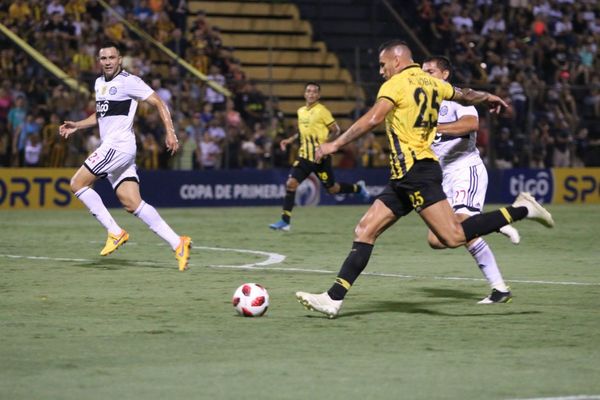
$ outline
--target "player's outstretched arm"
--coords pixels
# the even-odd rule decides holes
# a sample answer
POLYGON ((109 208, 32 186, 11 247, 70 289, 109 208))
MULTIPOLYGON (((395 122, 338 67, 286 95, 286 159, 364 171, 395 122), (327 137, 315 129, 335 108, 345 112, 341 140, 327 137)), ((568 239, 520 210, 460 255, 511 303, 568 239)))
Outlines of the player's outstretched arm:
POLYGON ((437 131, 443 134, 450 136, 461 136, 479 129, 479 121, 477 117, 473 115, 464 115, 457 120, 453 122, 447 123, 438 123, 437 127, 437 131))
POLYGON ((167 150, 173 155, 178 151, 179 147, 179 143, 175 131, 170 112, 167 106, 157 94, 158 93, 154 92, 145 101, 157 108, 160 117, 163 123, 166 132, 165 143, 167 150))
POLYGON ((96 114, 94 113, 83 120, 77 121, 65 121, 59 128, 59 134, 66 139, 67 139, 74 133, 79 130, 89 128, 95 126, 97 122, 96 114))
POLYGON ((284 152, 287 146, 288 145, 298 138, 299 134, 297 133, 292 136, 288 138, 281 140, 280 145, 280 149, 284 152))
POLYGON ((345 145, 359 138, 379 125, 385 120, 385 116, 393 109, 394 105, 388 98, 380 98, 370 110, 360 118, 338 138, 331 142, 324 143, 316 149, 315 156, 317 162, 321 160, 324 157, 337 151, 345 145))
POLYGON ((468 88, 455 88, 455 94, 452 100, 464 105, 475 105, 483 103, 488 103, 491 112, 498 113, 501 111, 502 107, 506 108, 509 106, 500 97, 484 91, 478 91, 468 88))

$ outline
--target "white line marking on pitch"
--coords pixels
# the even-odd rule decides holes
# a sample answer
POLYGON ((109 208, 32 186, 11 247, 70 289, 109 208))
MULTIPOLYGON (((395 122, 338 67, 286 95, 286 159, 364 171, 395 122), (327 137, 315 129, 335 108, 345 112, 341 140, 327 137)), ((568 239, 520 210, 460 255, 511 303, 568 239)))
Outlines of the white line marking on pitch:
POLYGON ((577 395, 573 396, 553 397, 526 398, 516 399, 509 399, 512 400, 600 400, 600 395, 577 395))
MULTIPOLYGON (((276 253, 254 250, 227 248, 199 246, 194 246, 195 249, 201 249, 217 251, 226 251, 262 255, 268 258, 263 261, 254 263, 238 265, 207 265, 206 267, 213 268, 234 269, 263 270, 287 272, 317 273, 324 274, 333 274, 337 272, 323 269, 311 269, 288 267, 274 267, 270 265, 281 263, 284 261, 286 256, 276 253)), ((409 275, 389 273, 368 272, 363 272, 362 275, 408 279, 458 280, 463 281, 486 281, 482 278, 454 277, 409 275)), ((583 282, 561 281, 523 280, 505 280, 508 282, 532 284, 566 285, 587 286, 600 286, 600 283, 589 283, 583 282)), ((37 256, 29 256, 0 254, 0 257, 18 259, 47 260, 79 262, 94 262, 98 260, 71 258, 57 258, 37 256)), ((129 262, 141 265, 158 266, 164 265, 163 263, 144 261, 136 261, 130 260, 129 262)), ((199 266, 190 263, 190 267, 195 267, 199 266)), ((127 245, 136 245, 136 243, 128 243, 127 245)), ((159 246, 164 246, 164 244, 156 244, 159 246)))

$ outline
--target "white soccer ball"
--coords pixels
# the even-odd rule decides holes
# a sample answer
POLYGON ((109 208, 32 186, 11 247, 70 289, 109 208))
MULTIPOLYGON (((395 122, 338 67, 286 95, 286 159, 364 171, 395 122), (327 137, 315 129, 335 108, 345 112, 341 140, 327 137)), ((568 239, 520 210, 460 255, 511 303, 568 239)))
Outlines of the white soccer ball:
POLYGON ((269 305, 269 295, 266 289, 261 285, 254 283, 245 283, 236 289, 233 296, 232 302, 235 309, 239 315, 246 317, 259 317, 265 314, 269 305))

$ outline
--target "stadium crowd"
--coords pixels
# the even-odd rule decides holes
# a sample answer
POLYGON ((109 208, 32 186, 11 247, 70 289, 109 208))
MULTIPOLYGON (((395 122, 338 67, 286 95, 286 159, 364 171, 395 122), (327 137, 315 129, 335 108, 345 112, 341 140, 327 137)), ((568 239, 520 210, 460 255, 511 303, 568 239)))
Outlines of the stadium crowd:
MULTIPOLYGON (((525 167, 559 167, 600 165, 598 149, 600 145, 600 74, 598 70, 598 46, 600 35, 600 18, 598 4, 595 0, 512 0, 505 1, 478 0, 414 0, 417 12, 414 27, 434 53, 448 55, 455 67, 453 79, 456 84, 492 89, 511 105, 491 125, 495 133, 492 146, 496 168, 525 167)), ((482 151, 486 149, 489 136, 485 130, 478 133, 482 151)))
MULTIPOLYGON (((164 131, 156 115, 141 105, 135 130, 138 140, 138 166, 148 169, 165 168, 192 169, 288 167, 291 152, 282 152, 277 143, 295 132, 295 120, 287 120, 275 102, 265 97, 245 75, 233 49, 223 45, 219 28, 211 25, 203 13, 196 14, 189 25, 186 0, 161 0, 108 1, 115 12, 144 30, 216 82, 228 88, 234 95, 229 98, 196 79, 190 79, 184 70, 146 41, 141 39, 95 0, 13 0, 0 0, 0 16, 7 26, 69 74, 91 87, 99 69, 96 60, 98 46, 106 40, 118 42, 124 51, 123 68, 147 80, 171 109, 183 148, 175 158, 170 158, 164 146, 164 131)), ((483 155, 490 147, 495 168, 598 165, 600 90, 597 46, 600 26, 597 5, 592 1, 547 0, 496 2, 489 0, 413 0, 419 17, 414 28, 435 53, 447 53, 456 67, 454 73, 455 83, 491 88, 510 102, 511 107, 488 125, 496 134, 490 135, 483 122, 479 137, 483 155)), ((58 136, 58 126, 64 120, 79 120, 95 111, 95 103, 49 75, 47 71, 4 35, 0 37, 0 166, 34 166, 57 167, 78 165, 100 143, 97 128, 66 142, 58 136)), ((369 134, 348 166, 383 165, 385 148, 369 134)))

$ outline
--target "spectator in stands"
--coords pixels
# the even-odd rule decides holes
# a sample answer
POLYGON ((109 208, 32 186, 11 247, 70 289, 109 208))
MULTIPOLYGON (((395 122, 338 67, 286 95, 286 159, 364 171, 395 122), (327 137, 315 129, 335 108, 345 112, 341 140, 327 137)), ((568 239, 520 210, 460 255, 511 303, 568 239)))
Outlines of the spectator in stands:
POLYGON ((30 136, 36 135, 39 138, 35 142, 35 146, 40 145, 40 155, 41 153, 41 143, 39 139, 43 123, 43 118, 30 113, 27 114, 25 122, 23 123, 18 131, 18 134, 13 137, 13 155, 18 156, 18 166, 25 166, 25 152, 30 136))
POLYGON ((167 106, 172 110, 172 100, 173 96, 171 91, 163 85, 160 78, 154 78, 151 82, 151 86, 158 95, 167 106))
POLYGON ((8 113, 11 107, 12 103, 12 98, 8 90, 4 87, 0 87, 0 128, 5 126, 7 122, 8 113))
POLYGON ((86 0, 68 0, 65 6, 65 14, 69 17, 71 21, 80 21, 87 10, 86 7, 86 0))
POLYGON ((359 155, 361 160, 361 164, 363 167, 370 168, 386 166, 387 159, 383 151, 381 144, 377 141, 375 136, 373 132, 369 132, 362 140, 359 146, 359 155))
POLYGON ((50 16, 55 15, 53 14, 58 14, 62 16, 65 14, 65 9, 60 0, 50 0, 46 8, 46 14, 50 16))
POLYGON ((220 164, 221 152, 221 148, 214 140, 207 131, 203 136, 201 141, 199 145, 200 155, 200 168, 206 170, 210 170, 218 168, 220 164))
POLYGON ((587 127, 581 127, 578 131, 573 143, 572 156, 573 154, 571 166, 578 168, 586 166, 586 161, 590 146, 590 142, 588 136, 589 131, 587 127))
POLYGON ((43 148, 42 153, 43 162, 44 166, 51 166, 50 161, 53 148, 60 140, 59 129, 60 123, 60 119, 57 113, 51 113, 49 120, 43 127, 41 133, 41 139, 43 148))
POLYGON ((208 127, 207 127, 206 131, 214 142, 220 146, 224 141, 226 136, 225 131, 223 124, 222 117, 220 117, 215 114, 215 118, 211 119, 208 123, 208 127))
POLYGON ((205 75, 208 74, 209 64, 210 66, 210 60, 204 51, 204 48, 202 47, 191 46, 189 50, 190 63, 200 72, 205 75))
MULTIPOLYGON (((10 109, 7 116, 7 125, 8 131, 11 137, 12 151, 13 156, 17 155, 19 151, 19 147, 18 141, 25 123, 27 115, 25 104, 25 97, 21 95, 16 97, 14 105, 10 109)), ((18 157, 17 157, 12 160, 15 165, 22 165, 18 157)), ((23 147, 25 142, 23 141, 23 147)))
POLYGON ((503 169, 507 169, 512 168, 518 161, 517 157, 515 152, 514 143, 510 136, 510 132, 509 128, 505 127, 500 130, 500 134, 495 143, 495 160, 496 168, 503 169))
POLYGON ((201 136, 196 135, 195 131, 186 129, 185 133, 182 138, 180 142, 180 149, 175 163, 176 169, 183 170, 190 170, 197 169, 194 164, 199 160, 199 145, 198 141, 201 136))
POLYGON ((167 8, 170 18, 173 22, 177 28, 184 32, 186 31, 188 14, 188 9, 187 0, 170 0, 167 4, 167 8))
POLYGON ((256 144, 253 139, 251 134, 246 133, 241 136, 240 156, 241 160, 241 166, 244 168, 249 168, 253 169, 257 168, 259 162, 259 158, 258 149, 256 144))
POLYGON ((16 0, 8 7, 8 15, 9 21, 16 23, 20 25, 26 23, 29 18, 31 18, 32 14, 31 8, 29 7, 28 3, 23 0, 16 0))
POLYGON ((494 32, 506 32, 506 24, 503 15, 502 9, 499 9, 494 12, 493 16, 486 21, 481 31, 481 36, 487 36, 494 32))
POLYGON ((228 98, 226 101, 226 107, 224 116, 225 120, 225 126, 228 127, 240 128, 243 122, 240 114, 235 108, 233 100, 228 98))
POLYGON ((265 99, 261 92, 258 90, 253 82, 246 82, 236 97, 236 108, 241 111, 242 117, 248 126, 253 127, 255 123, 263 121, 265 109, 265 99))
POLYGON ((42 145, 39 134, 35 133, 28 136, 24 148, 24 161, 23 166, 28 167, 41 167, 42 145))
POLYGON ((545 161, 547 157, 547 146, 549 141, 554 141, 550 133, 550 126, 547 120, 545 119, 539 119, 531 134, 530 145, 531 152, 529 168, 545 168, 546 166, 545 161))
POLYGON ((466 7, 462 7, 460 13, 452 18, 452 21, 455 27, 455 30, 458 31, 473 32, 473 21, 469 15, 469 9, 466 7))
POLYGON ((568 129, 562 128, 557 131, 555 135, 555 142, 553 156, 553 161, 552 166, 558 168, 565 167, 569 167, 571 164, 571 156, 570 152, 572 143, 572 138, 571 134, 568 129))
POLYGON ((155 39, 162 43, 166 43, 169 37, 171 32, 175 29, 175 25, 170 19, 168 15, 165 11, 161 11, 156 14, 156 21, 154 25, 154 35, 153 35, 155 39))
POLYGON ((172 31, 170 40, 165 45, 178 56, 181 57, 186 57, 187 55, 188 49, 190 45, 189 41, 184 37, 181 29, 177 28, 172 31))
MULTIPOLYGON (((207 85, 205 95, 205 101, 211 103, 214 111, 221 111, 225 110, 225 104, 226 99, 225 95, 212 88, 211 86, 207 85)), ((225 88, 226 80, 218 66, 212 65, 210 68, 210 74, 207 76, 208 80, 216 83, 225 88)))
POLYGON ((152 19, 154 12, 148 6, 148 0, 139 0, 133 10, 134 16, 137 21, 142 24, 152 19))

